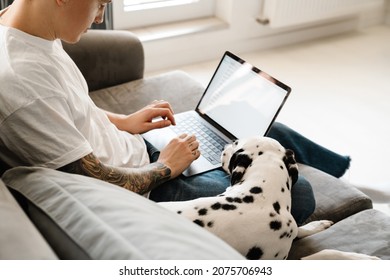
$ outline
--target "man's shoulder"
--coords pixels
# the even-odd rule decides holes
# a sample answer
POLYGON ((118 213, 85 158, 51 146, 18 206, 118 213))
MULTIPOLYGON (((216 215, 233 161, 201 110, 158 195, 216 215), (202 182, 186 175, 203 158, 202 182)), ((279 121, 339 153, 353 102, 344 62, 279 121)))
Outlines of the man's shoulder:
POLYGON ((54 47, 55 42, 43 41, 38 38, 23 37, 23 33, 19 34, 17 30, 12 30, 15 32, 7 32, 15 34, 5 34, 4 28, 0 30, 1 36, 0 43, 2 51, 0 51, 0 63, 2 66, 0 70, 0 79, 8 82, 0 84, 0 98, 15 99, 21 100, 26 99, 30 100, 36 98, 46 98, 58 93, 63 76, 58 66, 54 63, 55 59, 50 52, 52 47, 58 48, 58 43, 54 47))

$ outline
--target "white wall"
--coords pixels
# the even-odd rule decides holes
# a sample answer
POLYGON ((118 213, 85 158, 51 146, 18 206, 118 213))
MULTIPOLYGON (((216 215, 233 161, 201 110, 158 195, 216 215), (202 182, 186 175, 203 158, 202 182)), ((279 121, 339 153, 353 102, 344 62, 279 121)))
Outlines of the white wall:
MULTIPOLYGON (((384 21, 384 7, 375 7, 362 13, 360 16, 344 18, 329 22, 315 23, 317 24, 275 30, 260 24, 256 21, 262 6, 264 0, 217 0, 219 5, 217 15, 221 19, 227 23, 224 28, 211 31, 207 31, 168 38, 148 41, 144 42, 145 53, 146 57, 146 71, 150 72, 183 65, 219 58, 226 49, 237 53, 241 53, 270 48, 282 45, 295 43, 320 37, 327 36, 360 28, 381 23, 384 21)), ((387 12, 388 19, 390 12, 387 12)))

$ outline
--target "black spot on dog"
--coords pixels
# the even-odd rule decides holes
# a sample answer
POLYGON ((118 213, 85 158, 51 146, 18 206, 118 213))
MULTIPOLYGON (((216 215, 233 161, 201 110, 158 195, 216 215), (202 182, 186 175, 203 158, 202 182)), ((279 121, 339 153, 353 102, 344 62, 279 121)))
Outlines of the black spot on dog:
POLYGON ((256 246, 250 249, 246 255, 246 258, 250 260, 260 260, 264 253, 262 249, 256 246))
POLYGON ((286 186, 289 191, 290 189, 290 184, 288 180, 286 183, 286 186))
POLYGON ((280 230, 282 226, 282 223, 280 221, 274 220, 275 221, 271 221, 270 224, 270 228, 275 231, 280 230))
POLYGON ((292 222, 290 219, 287 223, 287 225, 289 228, 292 222))
POLYGON ((193 221, 194 223, 202 227, 204 227, 205 226, 203 221, 197 219, 193 221))
POLYGON ((239 183, 242 179, 244 175, 244 173, 242 172, 233 172, 231 176, 231 185, 235 185, 239 183))
POLYGON ((179 215, 182 214, 182 211, 177 211, 177 215, 178 213, 179 215))
POLYGON ((210 229, 211 228, 214 226, 214 222, 210 221, 212 222, 208 222, 207 225, 210 229))
POLYGON ((286 238, 288 235, 287 231, 286 233, 285 231, 281 236, 280 234, 280 239, 286 238))
POLYGON ((273 205, 274 210, 278 213, 276 214, 280 214, 280 210, 281 208, 279 202, 275 202, 273 205))
POLYGON ((283 158, 284 163, 287 168, 288 172, 289 175, 292 180, 292 184, 293 186, 298 179, 298 170, 296 166, 296 162, 294 152, 291 150, 287 149, 283 158))
POLYGON ((279 252, 275 254, 274 257, 277 258, 279 256, 279 252))
POLYGON ((226 198, 227 202, 232 203, 242 203, 242 199, 237 197, 236 198, 228 197, 226 198))
POLYGON ((282 193, 286 192, 285 191, 284 187, 282 187, 281 190, 282 193))
POLYGON ((286 209, 288 209, 286 210, 290 212, 290 207, 288 205, 286 209))
POLYGON ((222 207, 221 203, 218 202, 214 204, 210 207, 214 210, 218 210, 221 209, 221 205, 222 207))
POLYGON ((260 187, 254 187, 250 189, 250 193, 254 194, 258 194, 263 192, 262 188, 260 187))
POLYGON ((261 151, 259 153, 258 151, 258 156, 260 156, 264 153, 261 151))
POLYGON ((246 203, 253 203, 254 201, 254 197, 252 196, 246 196, 243 198, 243 202, 246 203))
POLYGON ((276 214, 272 212, 268 215, 270 215, 270 217, 275 217, 276 215, 276 214))
POLYGON ((195 210, 198 210, 200 208, 198 207, 194 207, 195 210))
MULTIPOLYGON (((236 168, 238 166, 242 166, 242 165, 245 161, 245 159, 250 158, 246 155, 241 153, 245 152, 244 151, 243 149, 239 149, 232 155, 230 160, 228 169, 229 169, 231 173, 235 167, 236 168)), ((250 163, 246 164, 249 166, 250 163)))
POLYGON ((199 216, 203 216, 207 215, 208 210, 205 208, 201 209, 198 211, 199 216))
POLYGON ((281 170, 284 170, 284 166, 280 165, 281 170))
POLYGON ((232 204, 222 204, 222 209, 228 211, 234 210, 238 208, 234 205, 232 204))
POLYGON ((234 185, 241 180, 244 174, 243 172, 234 171, 237 167, 241 167, 245 169, 246 169, 251 165, 253 160, 248 155, 243 153, 245 151, 242 149, 238 149, 232 156, 230 160, 228 168, 230 172, 232 175, 231 180, 231 184, 234 185))

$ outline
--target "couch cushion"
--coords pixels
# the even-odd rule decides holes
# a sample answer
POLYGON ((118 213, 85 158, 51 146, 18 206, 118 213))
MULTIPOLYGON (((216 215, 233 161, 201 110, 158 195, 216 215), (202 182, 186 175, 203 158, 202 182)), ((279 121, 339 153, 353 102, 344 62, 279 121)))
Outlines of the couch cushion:
POLYGON ((3 179, 9 187, 23 195, 28 201, 27 211, 31 218, 54 249, 59 257, 65 259, 239 259, 243 257, 218 238, 182 217, 167 210, 141 196, 116 186, 88 177, 68 174, 49 169, 20 167, 9 170, 4 174, 3 179))
POLYGON ((376 210, 371 209, 356 214, 337 223, 328 229, 324 231, 294 242, 288 259, 298 259, 315 253, 325 249, 334 249, 348 252, 352 252, 365 254, 378 257, 382 259, 390 259, 390 216, 376 210))
POLYGON ((55 254, 41 235, 22 210, 2 181, 0 179, 0 255, 0 259, 6 259, 10 260, 21 259, 57 259, 55 254))
POLYGON ((154 100, 164 100, 169 101, 175 113, 181 112, 195 108, 204 90, 204 87, 185 73, 181 71, 174 71, 163 74, 135 81, 126 83, 108 88, 91 92, 90 95, 97 106, 106 110, 118 113, 127 114, 134 112, 149 104, 154 100))
POLYGON ((316 201, 316 209, 306 222, 325 219, 337 222, 354 214, 364 210, 372 208, 372 202, 370 198, 350 184, 327 174, 317 169, 305 165, 299 164, 299 173, 306 178, 310 183, 312 185, 314 194, 316 201))

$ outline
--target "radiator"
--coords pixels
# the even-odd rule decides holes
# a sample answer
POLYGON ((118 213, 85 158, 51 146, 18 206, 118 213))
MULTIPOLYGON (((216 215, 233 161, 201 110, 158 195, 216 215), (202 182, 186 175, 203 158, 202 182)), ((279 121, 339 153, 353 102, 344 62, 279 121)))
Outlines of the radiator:
POLYGON ((264 0, 261 15, 259 18, 259 22, 263 23, 275 28, 284 27, 301 24, 340 17, 342 16, 353 15, 366 10, 367 8, 384 5, 384 0, 264 0))

